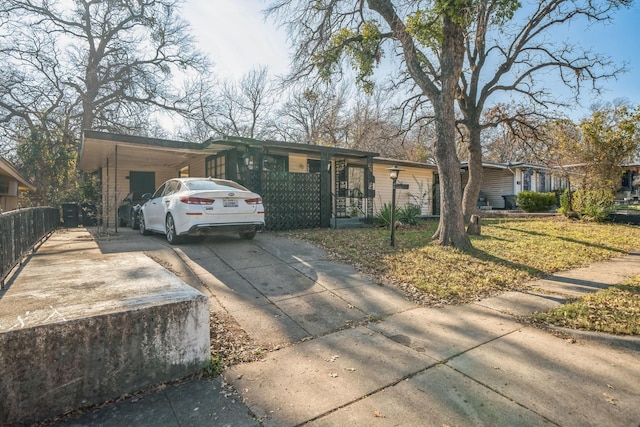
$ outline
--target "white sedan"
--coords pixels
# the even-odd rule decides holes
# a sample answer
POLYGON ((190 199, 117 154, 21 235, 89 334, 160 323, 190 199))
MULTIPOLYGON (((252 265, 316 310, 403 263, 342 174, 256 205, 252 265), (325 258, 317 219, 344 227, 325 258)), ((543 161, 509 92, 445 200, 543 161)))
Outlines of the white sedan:
POLYGON ((245 239, 253 239, 257 232, 264 229, 264 208, 261 197, 233 181, 208 178, 176 178, 167 181, 161 185, 149 199, 140 209, 140 234, 145 235, 155 232, 165 234, 169 244, 177 244, 186 236, 202 236, 235 232, 245 239))

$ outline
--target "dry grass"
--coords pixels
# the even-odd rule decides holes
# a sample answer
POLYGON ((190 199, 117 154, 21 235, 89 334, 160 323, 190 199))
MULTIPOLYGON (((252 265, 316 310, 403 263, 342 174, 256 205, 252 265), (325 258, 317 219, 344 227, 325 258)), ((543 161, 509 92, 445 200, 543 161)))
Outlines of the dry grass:
POLYGON ((568 303, 548 312, 535 315, 536 320, 564 327, 610 333, 615 334, 640 335, 640 275, 622 284, 610 287, 568 303))
POLYGON ((587 265, 592 262, 626 254, 629 251, 637 249, 640 241, 640 228, 626 225, 577 222, 556 217, 541 219, 483 219, 482 236, 471 236, 474 250, 467 253, 434 245, 430 239, 437 225, 436 221, 428 221, 417 227, 401 230, 396 233, 396 248, 389 247, 389 231, 384 229, 314 230, 288 234, 311 241, 326 249, 332 257, 352 264, 382 281, 392 282, 403 288, 418 301, 428 304, 457 304, 471 301, 510 290, 523 288, 525 282, 540 276, 558 271, 587 265))

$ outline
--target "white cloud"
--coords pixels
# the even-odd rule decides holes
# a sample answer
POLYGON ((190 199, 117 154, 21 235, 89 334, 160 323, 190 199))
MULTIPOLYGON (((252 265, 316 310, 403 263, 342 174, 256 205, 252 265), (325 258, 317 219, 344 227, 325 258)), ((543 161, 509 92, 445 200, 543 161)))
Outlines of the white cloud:
POLYGON ((186 0, 181 14, 190 24, 201 50, 205 52, 215 64, 214 72, 218 75, 237 79, 255 67, 265 65, 269 67, 271 75, 284 74, 288 71, 289 62, 287 41, 284 32, 270 22, 266 22, 261 12, 264 5, 260 0, 186 0))

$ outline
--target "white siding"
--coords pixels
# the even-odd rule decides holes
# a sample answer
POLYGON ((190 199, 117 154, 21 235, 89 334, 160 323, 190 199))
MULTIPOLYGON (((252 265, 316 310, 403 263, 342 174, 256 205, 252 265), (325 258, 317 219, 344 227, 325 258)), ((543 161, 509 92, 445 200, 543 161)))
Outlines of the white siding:
POLYGON ((189 164, 189 175, 192 177, 205 177, 205 161, 203 156, 202 158, 194 160, 192 160, 189 164))
POLYGON ((514 174, 508 170, 501 170, 485 169, 483 172, 483 179, 481 187, 481 193, 485 196, 492 207, 501 209, 505 207, 503 195, 511 195, 515 194, 513 184, 514 174))
MULTIPOLYGON (((396 202, 398 207, 403 207, 409 204, 421 204, 421 211, 422 215, 431 215, 432 211, 433 179, 433 172, 431 169, 409 166, 400 166, 402 170, 397 181, 398 184, 406 184, 410 186, 408 190, 396 189, 396 202)), ((378 212, 385 203, 391 203, 392 193, 392 181, 389 177, 389 171, 386 169, 392 166, 387 164, 374 163, 373 171, 375 178, 375 184, 376 196, 374 202, 374 214, 378 212)))

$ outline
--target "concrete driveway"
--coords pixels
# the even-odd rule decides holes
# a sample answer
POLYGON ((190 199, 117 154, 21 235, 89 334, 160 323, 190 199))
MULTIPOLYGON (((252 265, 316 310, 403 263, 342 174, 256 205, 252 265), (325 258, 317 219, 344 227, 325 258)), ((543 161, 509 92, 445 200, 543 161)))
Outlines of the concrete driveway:
POLYGON ((140 236, 131 230, 123 229, 115 238, 99 239, 98 246, 105 253, 142 251, 209 297, 212 312, 223 310, 232 315, 241 327, 260 345, 266 348, 277 348, 414 308, 414 304, 406 299, 401 291, 374 282, 348 265, 328 261, 324 251, 308 243, 279 237, 271 233, 259 234, 254 240, 246 241, 232 235, 210 237, 201 242, 170 246, 162 235, 140 236))
MULTIPOLYGON (((513 292, 467 305, 435 308, 417 307, 396 289, 376 283, 348 266, 327 260, 324 252, 311 245, 266 233, 249 242, 232 236, 210 238, 201 243, 170 247, 162 236, 143 237, 123 232, 118 238, 98 242, 103 252, 141 251, 175 271, 185 281, 210 296, 211 310, 226 310, 259 344, 272 349, 262 361, 234 365, 222 375, 239 393, 255 418, 240 425, 380 425, 559 425, 563 426, 640 425, 640 341, 597 334, 575 339, 565 335, 561 337, 518 323, 515 316, 555 306, 567 296, 593 291, 640 273, 640 256, 633 255, 556 275, 530 284, 534 292, 513 292)), ((151 414, 162 410, 152 405, 136 407, 151 414)), ((117 425, 127 420, 115 418, 99 425, 117 425)))

